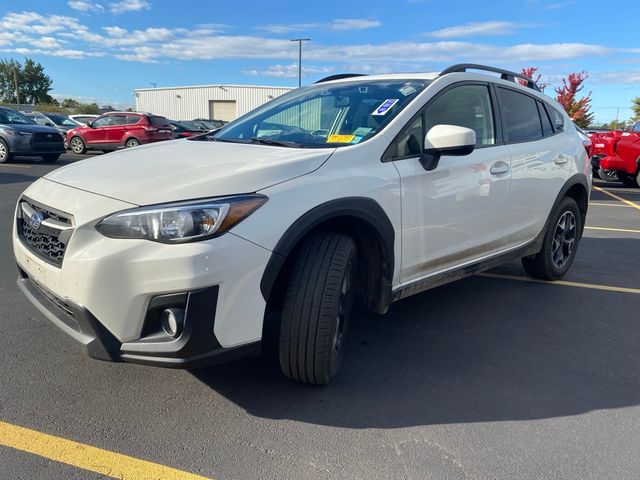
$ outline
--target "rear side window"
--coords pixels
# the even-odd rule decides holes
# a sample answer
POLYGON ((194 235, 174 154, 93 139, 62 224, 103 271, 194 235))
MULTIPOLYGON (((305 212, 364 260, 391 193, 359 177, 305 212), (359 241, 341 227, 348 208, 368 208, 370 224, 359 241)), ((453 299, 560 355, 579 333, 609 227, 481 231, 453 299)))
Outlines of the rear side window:
POLYGON ((500 98, 503 114, 506 140, 509 142, 519 142, 536 140, 542 138, 542 127, 537 105, 537 101, 531 97, 509 89, 497 88, 498 94, 500 98))
POLYGON ((170 125, 168 121, 165 117, 157 116, 150 116, 149 119, 151 125, 158 127, 170 127, 170 125))
POLYGON ((563 131, 564 129, 564 116, 557 109, 553 107, 549 107, 549 111, 551 116, 552 121, 555 127, 556 131, 563 131))
POLYGON ((632 131, 635 132, 640 132, 640 123, 636 123, 634 126, 632 131))
POLYGON ((537 102, 537 104, 542 124, 542 130, 544 136, 548 136, 553 134, 553 128, 547 112, 544 106, 541 102, 537 102))
POLYGON ((115 126, 119 125, 123 125, 126 124, 126 116, 124 115, 113 115, 111 118, 111 125, 115 126))
POLYGON ((125 123, 129 124, 129 125, 138 123, 140 121, 141 117, 140 115, 127 115, 127 122, 125 123))

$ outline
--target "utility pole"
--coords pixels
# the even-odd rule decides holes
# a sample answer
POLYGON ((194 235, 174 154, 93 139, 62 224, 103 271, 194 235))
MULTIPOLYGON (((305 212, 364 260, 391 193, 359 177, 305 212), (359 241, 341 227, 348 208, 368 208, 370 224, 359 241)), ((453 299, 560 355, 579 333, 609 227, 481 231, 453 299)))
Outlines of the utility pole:
POLYGON ((14 76, 15 96, 16 95, 17 109, 19 112, 20 108, 20 102, 18 86, 18 79, 17 70, 15 66, 14 66, 13 70, 14 76))
POLYGON ((298 54, 298 87, 301 87, 302 69, 302 46, 303 42, 312 40, 308 38, 299 38, 297 39, 291 39, 292 42, 298 42, 299 51, 298 54))

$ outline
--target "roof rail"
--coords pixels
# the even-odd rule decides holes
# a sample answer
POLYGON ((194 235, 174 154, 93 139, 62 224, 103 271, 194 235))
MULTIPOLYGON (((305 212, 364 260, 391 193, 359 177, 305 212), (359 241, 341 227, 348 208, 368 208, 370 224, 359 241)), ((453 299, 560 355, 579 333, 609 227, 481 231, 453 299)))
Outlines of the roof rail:
POLYGON ((440 73, 440 77, 450 73, 461 72, 465 72, 469 69, 488 71, 501 74, 500 78, 509 81, 516 83, 516 79, 521 79, 527 82, 527 87, 539 92, 541 91, 535 82, 530 78, 518 73, 499 68, 477 64, 457 64, 447 68, 440 73))
POLYGON ((367 76, 366 74, 348 73, 345 73, 341 74, 337 74, 325 77, 313 83, 317 84, 335 80, 338 80, 348 78, 356 77, 367 76))

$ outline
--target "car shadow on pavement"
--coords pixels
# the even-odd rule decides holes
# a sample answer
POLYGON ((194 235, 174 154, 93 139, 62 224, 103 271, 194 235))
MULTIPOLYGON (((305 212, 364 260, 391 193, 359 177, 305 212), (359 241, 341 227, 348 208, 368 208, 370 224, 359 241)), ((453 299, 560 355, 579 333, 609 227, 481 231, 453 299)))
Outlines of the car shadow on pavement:
MULTIPOLYGON (((327 387, 315 387, 288 381, 281 375, 273 342, 268 342, 265 353, 260 357, 191 372, 201 381, 251 414, 262 417, 349 428, 393 428, 432 424, 539 419, 580 414, 596 409, 620 408, 640 404, 640 329, 637 324, 640 307, 640 295, 481 277, 472 277, 395 303, 385 317, 362 311, 355 318, 344 366, 335 383, 327 387)), ((610 271, 605 252, 640 252, 640 239, 584 239, 583 257, 578 254, 577 265, 588 264, 610 271)), ((638 278, 640 260, 632 258, 630 270, 638 278)), ((503 268, 524 274, 518 263, 503 268)))
POLYGON ((29 183, 33 182, 39 178, 39 176, 26 175, 21 173, 7 172, 2 172, 0 175, 0 185, 5 185, 17 183, 24 183, 29 182, 29 183))

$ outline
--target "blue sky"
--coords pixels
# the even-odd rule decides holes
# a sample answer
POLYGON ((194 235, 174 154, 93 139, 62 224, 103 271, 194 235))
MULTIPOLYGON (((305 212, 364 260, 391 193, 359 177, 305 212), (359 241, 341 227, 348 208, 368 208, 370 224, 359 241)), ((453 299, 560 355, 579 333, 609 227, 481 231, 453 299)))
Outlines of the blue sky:
POLYGON ((629 118, 631 99, 640 95, 640 47, 637 37, 639 7, 637 1, 618 1, 609 9, 601 1, 553 0, 463 1, 422 0, 368 1, 359 0, 318 2, 185 0, 1 0, 0 5, 0 57, 33 58, 42 63, 54 82, 53 94, 58 98, 71 97, 120 107, 133 104, 132 89, 165 86, 224 83, 297 86, 297 46, 290 38, 308 37, 313 40, 303 47, 303 83, 309 83, 327 75, 346 71, 370 73, 421 71, 437 71, 453 63, 468 62, 491 64, 519 71, 522 67, 537 66, 550 95, 566 73, 585 70, 590 73, 584 92, 592 91, 593 107, 597 122, 614 120, 619 106, 621 119, 629 118))

